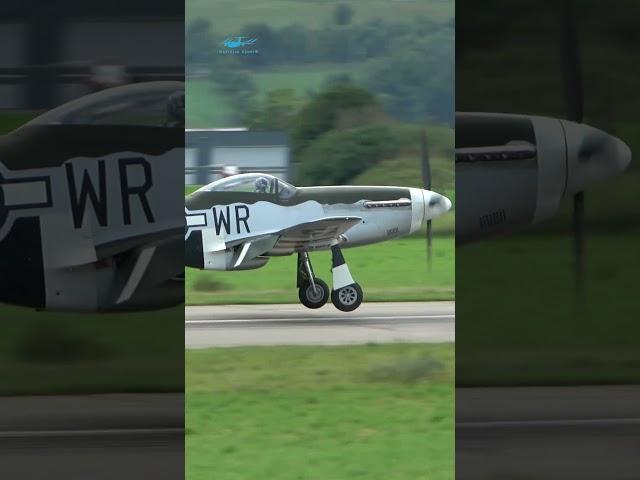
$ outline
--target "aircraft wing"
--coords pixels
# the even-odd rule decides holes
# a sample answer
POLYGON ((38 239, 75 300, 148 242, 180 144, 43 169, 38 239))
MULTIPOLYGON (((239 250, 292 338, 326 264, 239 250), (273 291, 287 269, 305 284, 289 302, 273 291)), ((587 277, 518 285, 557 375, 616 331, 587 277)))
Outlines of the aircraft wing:
POLYGON ((282 231, 278 242, 276 242, 275 247, 301 248, 303 247, 316 248, 330 244, 332 241, 355 225, 361 222, 363 218, 357 217, 329 217, 314 221, 300 224, 282 231))
POLYGON ((244 240, 239 254, 234 266, 239 268, 242 264, 268 252, 276 252, 280 249, 285 250, 308 248, 310 249, 328 247, 332 241, 355 225, 363 220, 359 217, 329 217, 318 220, 304 223, 275 232, 250 239, 244 240))

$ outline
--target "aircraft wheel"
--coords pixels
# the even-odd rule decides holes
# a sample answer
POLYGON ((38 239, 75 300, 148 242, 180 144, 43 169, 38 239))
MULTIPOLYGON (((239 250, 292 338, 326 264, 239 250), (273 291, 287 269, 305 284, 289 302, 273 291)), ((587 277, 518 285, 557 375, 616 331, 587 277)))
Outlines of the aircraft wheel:
POLYGON ((317 278, 314 279, 316 288, 315 291, 310 282, 305 282, 299 289, 299 298, 301 303, 308 308, 315 309, 319 308, 325 305, 329 298, 329 294, 330 290, 327 284, 322 280, 317 278))
POLYGON ((331 294, 331 298, 334 305, 339 310, 347 312, 357 309, 363 301, 363 292, 359 284, 355 283, 354 284, 348 285, 337 290, 333 290, 331 294))

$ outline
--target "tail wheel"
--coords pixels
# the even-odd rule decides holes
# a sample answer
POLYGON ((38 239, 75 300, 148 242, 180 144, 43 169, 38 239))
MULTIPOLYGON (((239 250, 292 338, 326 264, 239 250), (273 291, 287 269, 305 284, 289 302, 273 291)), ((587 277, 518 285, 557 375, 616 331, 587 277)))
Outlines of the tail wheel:
POLYGON ((357 309, 363 301, 363 292, 359 284, 355 283, 332 291, 331 296, 332 302, 337 309, 347 312, 357 309))
POLYGON ((314 278, 315 288, 310 282, 306 281, 299 287, 299 298, 301 303, 308 308, 315 309, 322 307, 327 303, 330 294, 330 290, 327 284, 322 279, 314 278))

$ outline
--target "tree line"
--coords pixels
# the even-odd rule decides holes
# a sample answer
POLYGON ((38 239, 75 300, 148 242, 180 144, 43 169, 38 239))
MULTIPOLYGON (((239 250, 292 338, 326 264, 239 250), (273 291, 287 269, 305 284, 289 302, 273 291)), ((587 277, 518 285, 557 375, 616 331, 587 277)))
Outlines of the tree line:
POLYGON ((241 55, 225 56, 219 54, 225 35, 215 30, 208 20, 196 19, 188 25, 186 33, 186 54, 187 73, 206 71, 213 82, 234 104, 242 117, 255 106, 257 89, 252 77, 252 71, 285 65, 310 65, 316 63, 351 64, 362 62, 363 68, 357 73, 357 82, 377 96, 384 111, 395 118, 413 121, 431 120, 453 125, 454 51, 454 22, 436 22, 426 18, 417 18, 407 24, 377 19, 354 23, 353 12, 348 5, 338 5, 335 9, 330 23, 320 28, 313 29, 297 24, 274 28, 264 23, 247 24, 237 35, 259 39, 256 45, 259 55, 241 55))

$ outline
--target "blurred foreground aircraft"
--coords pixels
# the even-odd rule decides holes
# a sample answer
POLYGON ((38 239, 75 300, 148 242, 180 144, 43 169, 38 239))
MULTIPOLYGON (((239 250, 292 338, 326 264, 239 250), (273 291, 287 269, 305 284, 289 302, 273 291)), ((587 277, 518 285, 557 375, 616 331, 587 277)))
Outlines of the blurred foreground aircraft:
POLYGON ((632 156, 630 148, 620 138, 584 123, 584 90, 576 10, 574 0, 563 0, 559 13, 562 41, 562 72, 566 119, 537 116, 491 113, 456 113, 456 188, 459 207, 456 218, 456 244, 480 241, 493 236, 538 223, 556 214, 563 199, 571 198, 573 202, 574 269, 576 285, 581 292, 585 246, 584 216, 585 212, 585 191, 622 174, 631 162, 632 156))
POLYGON ((158 308, 181 303, 183 299, 183 219, 180 198, 184 195, 182 182, 184 155, 184 84, 179 82, 151 82, 113 88, 72 101, 40 116, 0 139, 0 301, 47 310, 84 311, 121 311, 158 308))

